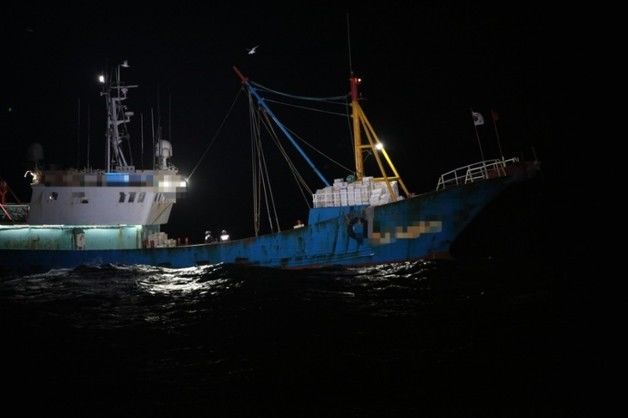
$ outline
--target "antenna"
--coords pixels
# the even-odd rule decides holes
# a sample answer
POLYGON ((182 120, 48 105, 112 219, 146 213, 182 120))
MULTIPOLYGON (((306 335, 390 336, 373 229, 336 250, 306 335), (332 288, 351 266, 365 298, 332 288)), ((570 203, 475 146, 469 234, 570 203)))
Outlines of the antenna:
POLYGON ((87 109, 87 149, 86 162, 88 170, 91 167, 90 162, 90 110, 90 105, 88 102, 87 109))
POLYGON ((152 170, 156 169, 155 168, 155 157, 154 153, 155 145, 155 137, 154 122, 154 118, 153 109, 151 106, 151 120, 152 140, 152 149, 153 151, 151 153, 152 157, 152 170))
POLYGON ((171 122, 171 95, 169 92, 169 98, 168 121, 168 127, 169 131, 168 138, 171 142, 172 141, 171 122))
POLYGON ((78 98, 77 115, 77 146, 76 153, 77 151, 76 160, 76 167, 78 170, 78 168, 80 164, 80 127, 81 119, 80 121, 81 109, 80 98, 78 98))
POLYGON ((143 113, 140 113, 140 127, 141 145, 140 169, 144 169, 144 128, 143 117, 143 113))
POLYGON ((350 25, 349 14, 348 12, 346 16, 347 24, 347 33, 348 51, 349 67, 350 71, 350 75, 353 76, 352 59, 351 49, 350 34, 350 25))
POLYGON ((157 118, 158 136, 159 138, 157 139, 161 139, 160 136, 160 132, 161 122, 160 103, 160 87, 158 84, 157 89, 157 118))

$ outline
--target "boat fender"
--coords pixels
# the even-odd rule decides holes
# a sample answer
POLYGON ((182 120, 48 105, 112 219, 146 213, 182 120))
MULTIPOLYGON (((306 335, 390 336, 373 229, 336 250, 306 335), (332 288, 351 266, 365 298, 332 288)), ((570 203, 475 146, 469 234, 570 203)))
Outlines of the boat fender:
POLYGON ((361 217, 353 217, 349 222, 347 228, 347 233, 349 237, 361 243, 363 239, 368 236, 368 222, 365 218, 361 217), (362 225, 362 234, 356 234, 354 227, 358 222, 362 225))

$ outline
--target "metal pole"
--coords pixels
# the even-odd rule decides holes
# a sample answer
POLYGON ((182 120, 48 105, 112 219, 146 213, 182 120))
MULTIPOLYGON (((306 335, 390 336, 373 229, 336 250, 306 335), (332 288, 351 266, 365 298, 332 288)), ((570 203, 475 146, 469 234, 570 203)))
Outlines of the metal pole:
POLYGON ((151 119, 152 139, 152 149, 151 153, 152 157, 152 170, 155 170, 155 140, 154 123, 154 119, 153 110, 151 107, 151 119))
POLYGON ((87 145, 86 160, 87 168, 89 169, 91 168, 90 161, 90 109, 90 105, 88 102, 87 109, 87 145))
POLYGON ((76 167, 78 170, 80 163, 80 126, 81 120, 80 122, 80 117, 81 111, 80 113, 81 107, 80 102, 80 98, 78 98, 77 122, 77 154, 76 167))
POLYGON ((144 169, 144 155, 143 157, 144 151, 144 130, 143 117, 143 113, 140 113, 140 119, 141 123, 140 127, 141 133, 141 148, 140 167, 142 169, 144 169))
POLYGON ((498 118, 498 117, 497 113, 492 110, 491 111, 491 118, 493 122, 495 132, 499 151, 502 162, 504 159, 504 157, 501 146, 500 138, 496 122, 498 118))

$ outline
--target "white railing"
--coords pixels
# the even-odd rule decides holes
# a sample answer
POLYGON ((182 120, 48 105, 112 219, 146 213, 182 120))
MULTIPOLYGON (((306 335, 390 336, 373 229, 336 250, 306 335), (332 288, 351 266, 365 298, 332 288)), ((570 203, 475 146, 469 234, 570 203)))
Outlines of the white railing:
POLYGON ((497 159, 487 160, 471 164, 463 167, 457 168, 440 176, 436 190, 441 190, 448 187, 461 185, 475 182, 497 177, 501 177, 506 175, 506 166, 520 162, 518 157, 507 159, 497 159))

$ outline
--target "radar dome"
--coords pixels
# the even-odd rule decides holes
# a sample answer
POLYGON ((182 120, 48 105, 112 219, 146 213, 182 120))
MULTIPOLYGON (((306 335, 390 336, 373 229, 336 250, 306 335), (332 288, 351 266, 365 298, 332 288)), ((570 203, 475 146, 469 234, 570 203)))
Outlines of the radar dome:
POLYGON ((155 155, 158 157, 163 158, 171 158, 173 154, 173 151, 172 146, 170 142, 166 140, 159 140, 157 144, 156 145, 155 155))
POLYGON ((167 163, 167 159, 172 157, 173 153, 172 150, 172 146, 170 142, 166 140, 159 140, 156 145, 155 155, 159 160, 159 165, 161 169, 167 169, 168 167, 167 163))

